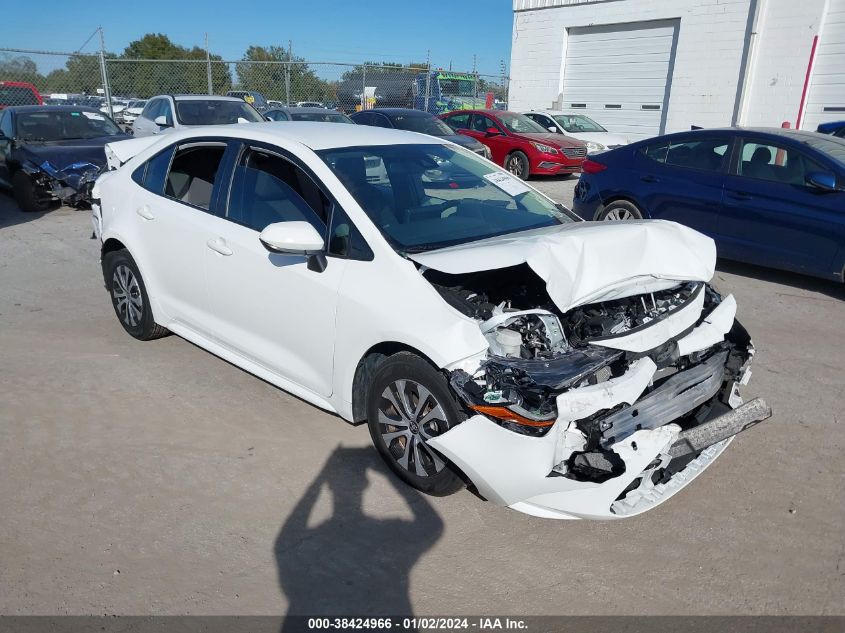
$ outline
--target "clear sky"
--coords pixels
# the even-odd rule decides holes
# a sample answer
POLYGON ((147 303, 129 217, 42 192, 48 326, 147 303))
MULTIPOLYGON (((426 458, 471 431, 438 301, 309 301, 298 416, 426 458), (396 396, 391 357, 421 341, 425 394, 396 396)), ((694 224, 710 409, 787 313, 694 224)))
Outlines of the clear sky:
MULTIPOLYGON (((186 0, 89 3, 64 0, 9 0, 4 3, 0 47, 61 51, 76 51, 98 26, 103 26, 107 50, 118 53, 131 41, 149 32, 161 32, 183 47, 202 46, 207 31, 211 51, 229 60, 240 59, 248 45, 286 45, 292 39, 294 54, 312 61, 358 62, 368 60, 408 62, 424 61, 429 48, 433 66, 465 71, 471 70, 475 54, 479 73, 499 74, 501 59, 509 66, 512 17, 512 0, 271 0, 264 2, 241 0, 195 2, 186 0)), ((83 52, 95 52, 100 44, 96 36, 84 47, 83 52)))

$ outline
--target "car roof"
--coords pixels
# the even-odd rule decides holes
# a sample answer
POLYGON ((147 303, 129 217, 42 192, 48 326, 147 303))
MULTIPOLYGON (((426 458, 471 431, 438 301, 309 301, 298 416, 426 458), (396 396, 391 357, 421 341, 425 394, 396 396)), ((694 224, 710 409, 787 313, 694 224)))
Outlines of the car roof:
POLYGON ((327 149, 350 147, 407 144, 442 144, 435 137, 408 131, 368 126, 352 125, 338 125, 337 123, 292 121, 270 122, 193 127, 163 135, 169 139, 177 139, 181 140, 204 137, 222 136, 267 142, 271 144, 281 141, 295 142, 316 151, 327 149))
POLYGON ((76 112, 85 111, 95 113, 102 114, 99 110, 86 106, 62 105, 28 105, 24 106, 8 106, 3 110, 14 113, 19 113, 45 111, 72 111, 76 112))
POLYGON ((208 95, 198 94, 170 94, 168 95, 157 95, 149 98, 151 99, 159 97, 169 96, 178 101, 189 101, 196 100, 207 101, 211 100, 216 101, 243 102, 243 99, 232 96, 208 95))
POLYGON ((341 114, 341 113, 331 109, 316 107, 308 107, 292 106, 290 107, 275 107, 267 112, 276 111, 281 111, 292 114, 315 113, 330 113, 341 114))
POLYGON ((560 110, 544 109, 536 109, 523 112, 525 113, 534 113, 551 115, 555 115, 588 116, 587 114, 580 112, 560 110))
POLYGON ((372 108, 372 109, 360 111, 363 112, 375 112, 384 114, 388 116, 397 116, 395 115, 410 116, 433 117, 435 116, 425 111, 408 108, 372 108))

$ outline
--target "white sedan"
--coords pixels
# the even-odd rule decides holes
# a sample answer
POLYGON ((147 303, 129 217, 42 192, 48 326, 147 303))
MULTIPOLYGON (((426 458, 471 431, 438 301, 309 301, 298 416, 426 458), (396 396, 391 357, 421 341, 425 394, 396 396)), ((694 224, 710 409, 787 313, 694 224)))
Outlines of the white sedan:
POLYGON ((113 143, 105 148, 111 168, 95 183, 93 224, 102 242, 102 271, 118 319, 128 334, 145 341, 171 332, 350 422, 367 422, 373 442, 390 468, 407 483, 429 494, 446 495, 470 482, 489 501, 542 517, 614 519, 637 514, 660 504, 699 475, 740 431, 771 415, 761 399, 743 404, 737 389, 747 378, 753 348, 747 333, 735 319, 736 302, 708 286, 717 256, 712 239, 670 222, 588 223, 488 161, 449 142, 409 132, 368 127, 294 122, 282 124, 217 126, 113 143))
POLYGON ((530 111, 523 114, 552 132, 559 133, 582 141, 586 144, 589 153, 593 153, 613 149, 629 144, 629 139, 622 135, 612 133, 586 115, 553 110, 545 111, 530 111))

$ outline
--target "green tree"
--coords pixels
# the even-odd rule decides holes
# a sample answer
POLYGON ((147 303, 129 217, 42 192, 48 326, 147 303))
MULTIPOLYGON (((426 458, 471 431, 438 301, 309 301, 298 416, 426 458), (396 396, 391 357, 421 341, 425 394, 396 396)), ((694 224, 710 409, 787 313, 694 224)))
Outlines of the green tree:
MULTIPOLYGON (((152 33, 130 43, 119 57, 107 61, 112 94, 145 98, 164 93, 193 93, 204 94, 208 92, 208 66, 205 50, 197 46, 187 48, 174 43, 165 35, 152 33)), ((222 63, 222 56, 210 54, 212 74, 212 91, 217 94, 225 93, 231 86, 231 78, 227 64, 222 63)))
POLYGON ((102 78, 99 57, 94 55, 76 55, 68 57, 64 68, 51 71, 45 78, 45 88, 46 92, 97 94, 97 90, 102 88, 102 78))
POLYGON ((39 72, 36 63, 30 58, 26 56, 13 56, 10 54, 0 54, 0 77, 3 80, 25 82, 33 84, 40 90, 44 90, 44 77, 39 72))
POLYGON ((334 93, 329 83, 319 77, 308 65, 303 58, 295 56, 291 58, 287 50, 278 46, 250 46, 240 61, 236 63, 237 85, 239 89, 259 91, 268 99, 284 101, 286 97, 286 75, 290 73, 290 95, 291 101, 317 100, 324 101, 334 93))

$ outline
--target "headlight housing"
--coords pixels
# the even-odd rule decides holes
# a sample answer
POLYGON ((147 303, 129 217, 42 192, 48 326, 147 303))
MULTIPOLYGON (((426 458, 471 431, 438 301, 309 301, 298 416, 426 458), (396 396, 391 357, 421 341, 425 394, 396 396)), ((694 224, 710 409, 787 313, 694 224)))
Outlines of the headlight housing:
POLYGON ((549 145, 537 142, 531 141, 531 145, 536 149, 542 153, 550 154, 555 155, 559 153, 557 149, 549 145))
POLYGON ((593 152, 604 151, 608 148, 606 146, 600 143, 592 141, 585 141, 585 144, 589 152, 593 152))

